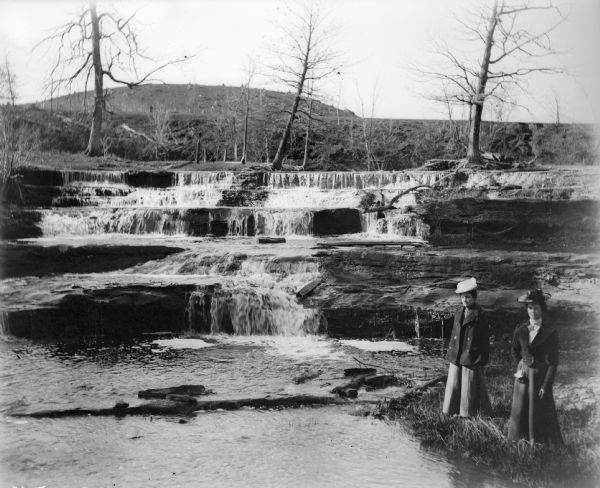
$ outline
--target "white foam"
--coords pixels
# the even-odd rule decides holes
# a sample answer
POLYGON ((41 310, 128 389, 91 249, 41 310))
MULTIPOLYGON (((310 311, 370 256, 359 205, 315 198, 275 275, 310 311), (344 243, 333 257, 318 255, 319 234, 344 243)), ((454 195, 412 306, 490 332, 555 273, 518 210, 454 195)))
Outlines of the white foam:
POLYGON ((296 336, 268 336, 264 335, 244 336, 238 336, 216 335, 215 337, 219 343, 228 343, 240 345, 252 345, 265 347, 265 353, 277 356, 285 356, 297 362, 303 362, 316 359, 322 360, 341 361, 348 361, 348 356, 338 347, 336 342, 325 336, 314 335, 296 336))
POLYGON ((412 352, 416 350, 415 346, 410 345, 405 342, 399 341, 380 341, 358 340, 340 340, 339 342, 343 345, 348 346, 367 351, 376 352, 389 351, 412 352))
POLYGON ((201 349, 213 346, 216 344, 207 342, 201 339, 183 338, 175 338, 173 339, 161 339, 153 341, 152 344, 160 347, 164 347, 174 349, 201 349))

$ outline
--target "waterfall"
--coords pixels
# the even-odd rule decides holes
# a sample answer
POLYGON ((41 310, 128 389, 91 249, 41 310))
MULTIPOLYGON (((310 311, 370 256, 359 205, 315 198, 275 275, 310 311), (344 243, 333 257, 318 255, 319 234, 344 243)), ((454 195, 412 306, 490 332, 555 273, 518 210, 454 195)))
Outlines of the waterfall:
POLYGON ((107 206, 126 207, 184 207, 188 208, 195 207, 215 207, 221 199, 222 191, 210 186, 193 185, 189 186, 179 186, 162 190, 148 188, 136 189, 129 194, 121 198, 115 198, 107 202, 107 206))
POLYGON ((288 189, 298 187, 326 190, 336 190, 353 189, 357 190, 374 189, 404 190, 419 184, 434 184, 440 177, 432 172, 405 171, 399 172, 364 172, 277 172, 268 174, 267 185, 269 189, 288 189))
POLYGON ((255 218, 256 233, 260 235, 307 236, 312 235, 313 219, 313 212, 309 211, 295 211, 273 212, 257 210, 255 218))
MULTIPOLYGON (((371 172, 280 172, 237 173, 230 171, 184 171, 160 174, 159 187, 139 186, 153 181, 152 174, 102 171, 64 171, 60 196, 53 198, 54 209, 42 211, 40 225, 44 236, 66 236, 114 233, 118 234, 211 235, 240 237, 268 235, 277 236, 311 236, 317 224, 320 234, 328 234, 322 223, 329 210, 358 208, 366 192, 375 192, 377 198, 387 203, 400 192, 419 184, 434 184, 444 174, 423 171, 371 172)), ((416 203, 414 194, 406 194, 395 204, 400 210, 386 212, 386 219, 377 221, 374 215, 363 216, 362 232, 371 235, 426 237, 427 227, 421 224, 415 216, 405 216, 416 203)), ((357 232, 355 225, 350 232, 357 232)))
POLYGON ((188 186, 190 185, 204 187, 209 187, 221 189, 228 189, 234 186, 236 177, 234 172, 222 171, 211 172, 209 171, 200 171, 196 172, 178 172, 176 175, 176 186, 188 186))
POLYGON ((63 185, 86 184, 85 186, 109 186, 115 184, 124 184, 126 179, 126 173, 119 171, 101 171, 83 170, 79 171, 73 170, 61 170, 63 185))
POLYGON ((291 236, 308 236, 312 235, 313 220, 313 212, 306 210, 284 210, 286 211, 233 208, 228 218, 228 235, 233 236, 264 235, 291 236))
POLYGON ((213 334, 219 334, 224 333, 238 335, 272 335, 299 336, 318 333, 321 321, 320 313, 316 309, 305 308, 299 304, 295 297, 281 289, 275 288, 247 287, 239 286, 234 290, 195 291, 190 296, 186 312, 191 330, 199 330, 213 334))
POLYGON ((384 235, 391 238, 399 236, 414 237, 425 239, 429 233, 429 226, 423 222, 417 215, 386 211, 386 218, 378 219, 376 213, 369 213, 361 215, 363 232, 369 235, 380 236, 384 235))
POLYGON ((185 213, 177 210, 172 211, 157 209, 126 209, 104 210, 95 209, 90 211, 58 212, 53 210, 43 211, 40 226, 44 236, 67 236, 114 233, 127 234, 152 234, 183 235, 187 234, 188 224, 182 217, 185 213))

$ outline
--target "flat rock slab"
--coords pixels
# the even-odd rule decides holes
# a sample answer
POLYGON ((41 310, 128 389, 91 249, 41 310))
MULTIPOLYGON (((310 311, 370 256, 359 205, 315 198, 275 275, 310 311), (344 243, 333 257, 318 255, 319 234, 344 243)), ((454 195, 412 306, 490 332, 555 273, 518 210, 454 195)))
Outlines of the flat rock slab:
POLYGON ((78 408, 58 410, 45 410, 24 414, 14 414, 15 417, 46 418, 62 418, 73 417, 96 416, 111 416, 140 415, 189 415, 195 410, 195 405, 190 403, 164 399, 166 400, 157 400, 136 406, 125 406, 126 404, 118 404, 114 407, 101 409, 82 409, 78 408))
MULTIPOLYGON (((148 399, 152 398, 161 399, 165 399, 168 395, 173 396, 175 395, 180 396, 186 396, 191 397, 203 395, 211 393, 202 385, 182 385, 178 386, 164 388, 143 390, 138 392, 138 398, 148 399)), ((175 400, 178 398, 172 398, 175 400)))
POLYGON ((4 278, 28 276, 42 276, 57 273, 87 273, 104 272, 123 269, 152 260, 157 260, 184 251, 182 248, 158 245, 143 245, 139 246, 123 245, 94 245, 72 246, 61 245, 51 246, 43 246, 27 243, 1 243, 0 248, 0 278, 4 278))
POLYGON ((129 406, 120 403, 111 408, 97 409, 82 409, 44 410, 36 412, 20 414, 13 414, 14 417, 45 418, 58 418, 92 416, 156 415, 179 415, 186 416, 190 415, 195 411, 235 410, 247 407, 260 409, 283 408, 296 408, 302 406, 345 404, 346 401, 333 397, 304 395, 281 397, 251 398, 230 400, 196 401, 192 397, 180 398, 176 395, 169 395, 170 398, 155 400, 135 406, 129 406))

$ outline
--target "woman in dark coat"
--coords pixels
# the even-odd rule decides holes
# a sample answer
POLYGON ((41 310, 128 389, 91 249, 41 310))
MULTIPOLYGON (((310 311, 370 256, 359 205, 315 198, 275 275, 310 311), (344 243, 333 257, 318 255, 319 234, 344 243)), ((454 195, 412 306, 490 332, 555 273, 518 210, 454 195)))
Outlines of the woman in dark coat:
POLYGON ((463 417, 469 417, 480 413, 491 414, 491 406, 483 372, 483 367, 488 363, 489 355, 489 327, 481 308, 476 302, 477 296, 477 283, 473 277, 458 284, 456 292, 460 294, 462 305, 456 312, 447 357, 449 367, 442 412, 447 415, 453 415, 457 414, 463 417))
POLYGON ((536 443, 545 443, 562 444, 563 442, 558 421, 552 389, 558 363, 558 332, 546 318, 546 297, 541 290, 535 289, 520 297, 518 301, 526 304, 530 321, 517 327, 514 333, 512 349, 514 359, 520 364, 514 385, 511 414, 508 432, 508 440, 528 439, 532 445, 536 443))

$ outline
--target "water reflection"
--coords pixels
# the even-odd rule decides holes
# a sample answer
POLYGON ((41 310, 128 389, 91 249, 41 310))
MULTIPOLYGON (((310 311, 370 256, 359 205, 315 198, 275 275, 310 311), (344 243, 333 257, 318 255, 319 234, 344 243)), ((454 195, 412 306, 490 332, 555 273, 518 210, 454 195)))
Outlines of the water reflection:
MULTIPOLYGON (((5 443, 0 448, 0 463, 5 481, 14 486, 250 486, 317 486, 346 487, 383 486, 468 486, 463 481, 481 486, 507 486, 479 472, 457 471, 455 464, 437 453, 425 451, 399 426, 352 414, 356 406, 310 408, 276 411, 201 412, 181 425, 178 418, 158 417, 34 419, 15 419, 10 413, 55 408, 110 408, 119 399, 135 404, 138 390, 183 384, 202 384, 215 391, 215 399, 290 393, 291 378, 308 367, 319 368, 321 375, 310 384, 292 387, 330 390, 330 381, 340 378, 344 367, 356 365, 351 357, 369 358, 371 354, 323 337, 244 337, 216 336, 197 339, 148 338, 119 345, 100 338, 84 343, 37 343, 5 337, 0 343, 0 408, 3 415, 0 428, 5 443), (210 346, 199 348, 170 347, 196 340, 210 346)), ((392 353, 378 352, 377 359, 397 360, 392 353)))

